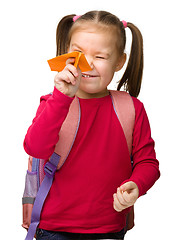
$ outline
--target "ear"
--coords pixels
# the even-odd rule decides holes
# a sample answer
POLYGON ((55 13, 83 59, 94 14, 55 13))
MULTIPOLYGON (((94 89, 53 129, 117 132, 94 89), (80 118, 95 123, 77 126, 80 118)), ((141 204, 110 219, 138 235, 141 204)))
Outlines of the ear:
POLYGON ((119 56, 118 62, 116 66, 115 72, 119 71, 120 70, 121 70, 124 65, 126 61, 126 55, 124 52, 123 54, 120 58, 119 56))

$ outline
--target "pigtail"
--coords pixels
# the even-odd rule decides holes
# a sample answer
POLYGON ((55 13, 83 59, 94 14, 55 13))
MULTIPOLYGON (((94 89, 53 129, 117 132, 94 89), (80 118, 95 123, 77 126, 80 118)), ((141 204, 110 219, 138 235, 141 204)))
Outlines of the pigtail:
POLYGON ((56 41, 57 47, 56 56, 67 53, 68 49, 69 42, 69 33, 71 28, 73 24, 73 17, 76 15, 69 15, 62 18, 62 19, 59 23, 57 27, 56 36, 56 41))
POLYGON ((141 86, 143 70, 143 39, 141 34, 139 30, 136 26, 131 23, 127 23, 127 27, 131 30, 132 34, 132 42, 130 55, 127 67, 125 72, 123 76, 118 85, 117 90, 121 90, 119 89, 124 85, 125 90, 129 92, 131 96, 137 97, 139 94, 141 86))

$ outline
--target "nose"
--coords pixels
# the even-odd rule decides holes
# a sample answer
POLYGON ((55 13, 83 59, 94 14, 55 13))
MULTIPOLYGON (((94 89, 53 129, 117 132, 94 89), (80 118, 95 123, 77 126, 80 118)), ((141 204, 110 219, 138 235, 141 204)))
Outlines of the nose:
POLYGON ((85 55, 85 56, 87 60, 87 61, 92 69, 94 68, 93 59, 93 57, 88 55, 85 55))

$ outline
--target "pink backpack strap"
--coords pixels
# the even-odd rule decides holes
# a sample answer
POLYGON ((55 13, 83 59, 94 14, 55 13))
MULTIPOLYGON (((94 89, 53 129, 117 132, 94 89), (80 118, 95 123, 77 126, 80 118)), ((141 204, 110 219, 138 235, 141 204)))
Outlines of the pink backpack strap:
MULTIPOLYGON (((126 140, 128 146, 130 157, 132 154, 132 138, 135 121, 135 110, 132 98, 131 97, 128 93, 121 91, 116 91, 110 90, 110 93, 112 97, 113 106, 120 123, 123 129, 126 140)), ((126 216, 126 221, 125 232, 126 232, 134 227, 134 206, 132 206, 129 212, 126 216)))
POLYGON ((58 168, 59 170, 64 163, 70 152, 75 140, 79 126, 80 122, 81 113, 79 101, 77 97, 75 97, 75 98, 70 106, 69 111, 65 120, 66 121, 64 121, 59 134, 59 140, 57 144, 55 149, 55 153, 56 153, 61 156, 61 157, 60 161, 58 165, 58 168))
POLYGON ((112 97, 113 105, 115 111, 118 118, 123 129, 126 140, 128 147, 130 155, 131 155, 132 151, 132 138, 135 121, 135 110, 132 98, 131 97, 129 94, 123 91, 118 91, 110 90, 110 93, 112 97))

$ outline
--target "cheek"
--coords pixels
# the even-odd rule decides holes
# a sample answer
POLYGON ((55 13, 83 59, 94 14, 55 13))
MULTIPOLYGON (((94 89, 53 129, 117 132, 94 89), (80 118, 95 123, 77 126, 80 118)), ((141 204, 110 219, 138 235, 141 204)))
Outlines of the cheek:
POLYGON ((101 76, 108 76, 108 75, 112 76, 114 73, 114 68, 110 62, 108 61, 109 62, 99 61, 94 64, 94 65, 96 69, 101 76))

